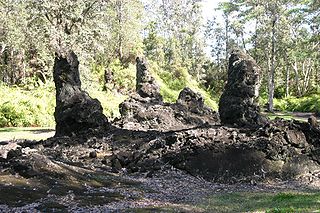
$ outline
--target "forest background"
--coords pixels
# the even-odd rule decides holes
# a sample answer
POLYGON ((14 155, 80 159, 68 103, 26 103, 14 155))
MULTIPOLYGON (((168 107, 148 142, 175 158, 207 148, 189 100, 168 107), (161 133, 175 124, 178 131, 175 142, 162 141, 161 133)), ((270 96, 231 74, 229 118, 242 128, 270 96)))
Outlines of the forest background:
POLYGON ((0 0, 0 127, 15 126, 54 126, 55 89, 52 77, 54 56, 59 49, 71 49, 79 56, 82 86, 91 96, 99 99, 104 107, 104 112, 110 120, 119 116, 118 106, 135 88, 135 57, 144 55, 148 60, 150 70, 161 87, 161 92, 166 102, 174 102, 182 89, 187 86, 203 95, 207 105, 216 110, 218 101, 227 79, 228 57, 233 48, 239 48, 250 54, 262 68, 260 102, 269 111, 282 110, 320 113, 320 0, 237 0, 221 1, 216 8, 208 11, 208 1, 200 0, 19 0, 0 0))

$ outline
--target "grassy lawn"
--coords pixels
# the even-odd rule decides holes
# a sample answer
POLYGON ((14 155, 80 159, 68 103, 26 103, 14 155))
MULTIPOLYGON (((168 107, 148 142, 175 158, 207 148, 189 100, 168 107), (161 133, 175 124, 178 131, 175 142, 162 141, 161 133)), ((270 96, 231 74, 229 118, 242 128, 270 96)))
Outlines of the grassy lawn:
POLYGON ((8 127, 4 128, 0 128, 0 141, 5 141, 17 139, 21 139, 38 140, 45 139, 53 136, 54 134, 54 128, 48 127, 8 127))
POLYGON ((240 192, 238 193, 230 193, 215 195, 211 196, 207 201, 200 206, 208 212, 267 212, 271 213, 306 212, 320 212, 320 192, 314 193, 301 193, 297 192, 275 193, 251 192, 240 192))

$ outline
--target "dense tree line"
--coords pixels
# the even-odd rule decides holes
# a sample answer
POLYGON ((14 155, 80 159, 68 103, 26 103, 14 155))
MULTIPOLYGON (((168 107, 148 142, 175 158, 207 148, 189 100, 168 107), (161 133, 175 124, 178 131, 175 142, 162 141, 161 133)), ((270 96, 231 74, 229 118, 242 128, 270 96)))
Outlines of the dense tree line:
POLYGON ((217 23, 215 19, 208 21, 207 35, 210 39, 215 40, 212 45, 212 55, 218 68, 225 69, 226 62, 225 59, 232 48, 240 48, 250 53, 257 61, 263 70, 263 80, 262 85, 263 91, 268 92, 269 100, 269 110, 273 110, 273 100, 274 96, 278 97, 291 96, 302 96, 319 90, 320 28, 320 2, 315 0, 296 1, 294 0, 264 0, 260 1, 250 0, 231 0, 221 4, 218 9, 223 12, 224 19, 224 23, 217 23))
POLYGON ((116 64, 122 69, 127 69, 137 55, 145 54, 162 80, 172 82, 170 87, 177 90, 182 89, 189 75, 196 79, 199 85, 216 97, 221 93, 226 80, 227 59, 232 48, 241 48, 255 58, 263 69, 262 86, 262 94, 268 95, 269 110, 273 111, 273 99, 289 96, 302 96, 319 91, 320 43, 320 3, 316 0, 231 0, 219 4, 218 8, 212 12, 212 17, 206 24, 202 16, 202 0, 75 0, 71 1, 51 0, 0 0, 0 80, 7 85, 27 85, 31 83, 51 81, 54 52, 62 48, 72 48, 79 55, 84 74, 89 80, 91 73, 98 73, 101 82, 114 72, 110 67, 116 64), (206 49, 210 44, 211 55, 206 54, 206 49), (217 11, 221 11, 222 17, 213 16, 217 11))

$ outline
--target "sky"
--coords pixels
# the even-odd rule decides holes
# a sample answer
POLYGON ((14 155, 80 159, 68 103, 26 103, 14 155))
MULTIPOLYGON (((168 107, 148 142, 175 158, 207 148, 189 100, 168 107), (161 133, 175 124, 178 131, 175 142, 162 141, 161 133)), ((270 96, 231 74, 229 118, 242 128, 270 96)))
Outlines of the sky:
POLYGON ((203 0, 202 5, 203 3, 203 16, 205 20, 211 18, 214 14, 218 14, 214 10, 218 5, 220 2, 225 2, 228 0, 203 0))
MULTIPOLYGON (((220 2, 225 2, 228 0, 203 0, 202 4, 202 8, 203 12, 204 24, 209 19, 211 20, 214 14, 216 18, 216 21, 222 23, 223 21, 222 13, 218 11, 213 10, 217 7, 220 2)), ((205 49, 205 52, 208 57, 211 57, 211 50, 210 45, 212 41, 210 41, 206 40, 207 45, 205 49)))

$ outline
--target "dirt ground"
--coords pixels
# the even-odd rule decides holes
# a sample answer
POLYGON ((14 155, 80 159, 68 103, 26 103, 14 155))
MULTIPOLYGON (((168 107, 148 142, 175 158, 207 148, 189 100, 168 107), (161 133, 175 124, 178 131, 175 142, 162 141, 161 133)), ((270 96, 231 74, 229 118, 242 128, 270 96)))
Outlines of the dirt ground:
MULTIPOLYGON (((219 212, 233 212, 236 210, 232 202, 225 206, 217 207, 210 203, 209 198, 213 196, 222 196, 235 194, 244 194, 248 192, 260 194, 287 192, 313 193, 317 192, 318 186, 314 185, 302 185, 296 182, 270 182, 255 184, 236 184, 232 185, 213 183, 205 180, 200 177, 191 176, 184 172, 176 169, 169 169, 164 172, 154 173, 152 177, 148 177, 142 173, 130 175, 123 173, 117 175, 96 171, 82 170, 78 168, 66 166, 73 173, 66 178, 62 178, 53 177, 46 180, 34 178, 26 179, 18 175, 13 176, 2 173, 0 176, 2 181, 0 195, 0 212, 209 212, 213 209, 219 212)), ((262 209, 251 207, 242 207, 248 208, 246 212, 256 212, 262 209)))

